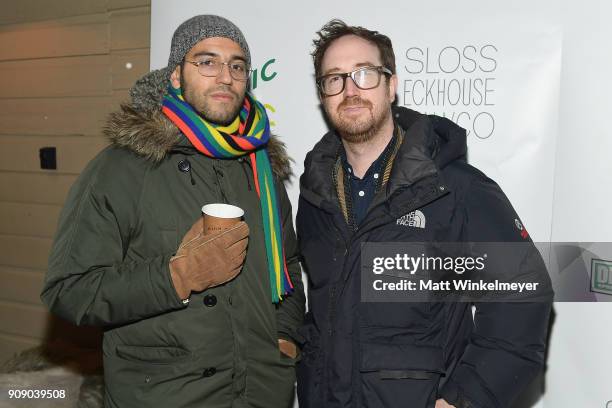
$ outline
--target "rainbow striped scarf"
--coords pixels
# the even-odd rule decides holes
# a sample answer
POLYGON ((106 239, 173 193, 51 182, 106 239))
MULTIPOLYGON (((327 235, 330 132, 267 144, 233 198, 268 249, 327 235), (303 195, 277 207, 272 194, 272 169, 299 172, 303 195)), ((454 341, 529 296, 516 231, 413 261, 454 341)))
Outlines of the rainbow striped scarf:
POLYGON ((162 111, 181 131, 198 151, 211 158, 230 159, 244 156, 248 154, 253 172, 255 187, 260 200, 271 288, 272 302, 279 303, 283 296, 293 292, 293 287, 288 272, 284 251, 280 213, 271 166, 266 147, 270 137, 270 125, 264 106, 251 95, 246 95, 242 109, 233 123, 226 127, 217 126, 204 120, 183 98, 181 90, 169 86, 168 93, 163 100, 162 111))

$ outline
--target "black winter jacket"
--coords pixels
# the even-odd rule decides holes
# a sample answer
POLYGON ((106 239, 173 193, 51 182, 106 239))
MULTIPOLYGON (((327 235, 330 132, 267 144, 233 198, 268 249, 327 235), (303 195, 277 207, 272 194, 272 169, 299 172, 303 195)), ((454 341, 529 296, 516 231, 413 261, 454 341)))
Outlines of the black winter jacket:
POLYGON ((551 303, 478 303, 473 320, 471 303, 366 303, 360 301, 360 251, 362 242, 457 242, 476 241, 487 242, 530 241, 517 226, 518 216, 497 184, 466 162, 466 131, 444 118, 422 115, 404 108, 394 108, 394 119, 407 133, 396 157, 388 184, 374 198, 365 218, 356 231, 350 230, 340 210, 331 174, 341 142, 333 132, 327 133, 306 157, 304 173, 300 181, 300 197, 296 224, 303 265, 309 279, 309 309, 305 324, 300 330, 303 343, 302 361, 298 365, 298 395, 301 408, 417 408, 434 407, 436 398, 443 398, 458 407, 507 407, 542 368, 551 303), (418 209, 426 218, 425 229, 403 225, 396 220, 418 209))

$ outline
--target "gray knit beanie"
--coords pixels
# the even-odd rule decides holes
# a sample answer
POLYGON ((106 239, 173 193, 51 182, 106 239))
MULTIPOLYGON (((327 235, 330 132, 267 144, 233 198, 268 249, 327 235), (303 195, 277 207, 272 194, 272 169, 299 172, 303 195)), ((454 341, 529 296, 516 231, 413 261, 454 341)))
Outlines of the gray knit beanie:
POLYGON ((191 48, 201 40, 214 37, 222 37, 230 39, 237 43, 245 54, 247 64, 250 65, 251 61, 249 48, 244 36, 238 27, 230 21, 222 17, 214 15, 198 15, 183 22, 174 32, 167 67, 150 72, 137 81, 130 91, 133 106, 139 110, 151 111, 160 109, 163 97, 167 92, 168 82, 173 71, 182 61, 191 48))
POLYGON ((230 21, 222 17, 213 15, 200 15, 191 18, 181 24, 176 30, 173 35, 170 54, 167 66, 173 69, 178 65, 193 46, 203 39, 215 37, 222 37, 230 39, 237 43, 245 54, 247 64, 250 65, 251 59, 248 45, 240 29, 230 21))

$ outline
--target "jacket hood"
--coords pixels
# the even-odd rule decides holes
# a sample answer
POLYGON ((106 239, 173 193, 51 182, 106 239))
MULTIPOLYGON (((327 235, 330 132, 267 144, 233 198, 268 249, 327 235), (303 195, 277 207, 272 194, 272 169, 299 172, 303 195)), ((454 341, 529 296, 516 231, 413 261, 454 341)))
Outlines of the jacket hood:
MULTIPOLYGON (((395 122, 406 131, 406 135, 395 160, 387 188, 387 197, 399 189, 413 184, 420 180, 430 176, 437 176, 440 170, 456 160, 465 161, 467 152, 466 135, 465 130, 448 119, 442 117, 425 115, 403 107, 393 107, 393 113, 395 122)), ((305 171, 300 180, 300 192, 307 199, 316 205, 320 205, 323 200, 335 201, 336 192, 331 176, 341 145, 340 137, 333 131, 326 134, 307 155, 304 166, 305 171)))
MULTIPOLYGON (((120 110, 110 114, 103 131, 110 141, 111 145, 129 150, 153 163, 160 163, 171 151, 180 150, 188 154, 197 154, 198 152, 182 134, 178 128, 159 110, 146 110, 138 109, 134 104, 122 104, 120 110)), ((283 181, 288 180, 292 175, 291 160, 287 153, 285 144, 275 135, 271 135, 267 148, 273 172, 276 178, 283 181)))
POLYGON ((467 161, 467 144, 466 131, 462 128, 447 118, 433 115, 424 115, 418 112, 402 107, 393 107, 393 112, 395 120, 403 129, 407 131, 417 122, 426 118, 432 125, 416 136, 414 142, 423 146, 428 154, 433 160, 437 166, 441 169, 456 160, 463 161, 467 161))

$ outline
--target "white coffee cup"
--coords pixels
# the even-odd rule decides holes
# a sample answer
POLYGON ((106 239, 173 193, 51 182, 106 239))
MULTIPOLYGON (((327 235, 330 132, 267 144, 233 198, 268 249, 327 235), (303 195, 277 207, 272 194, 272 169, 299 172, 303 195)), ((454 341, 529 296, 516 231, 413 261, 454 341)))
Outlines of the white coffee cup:
POLYGON ((202 207, 203 219, 203 228, 204 234, 214 234, 228 229, 241 220, 244 215, 244 210, 239 207, 233 205, 221 203, 206 204, 202 207))

